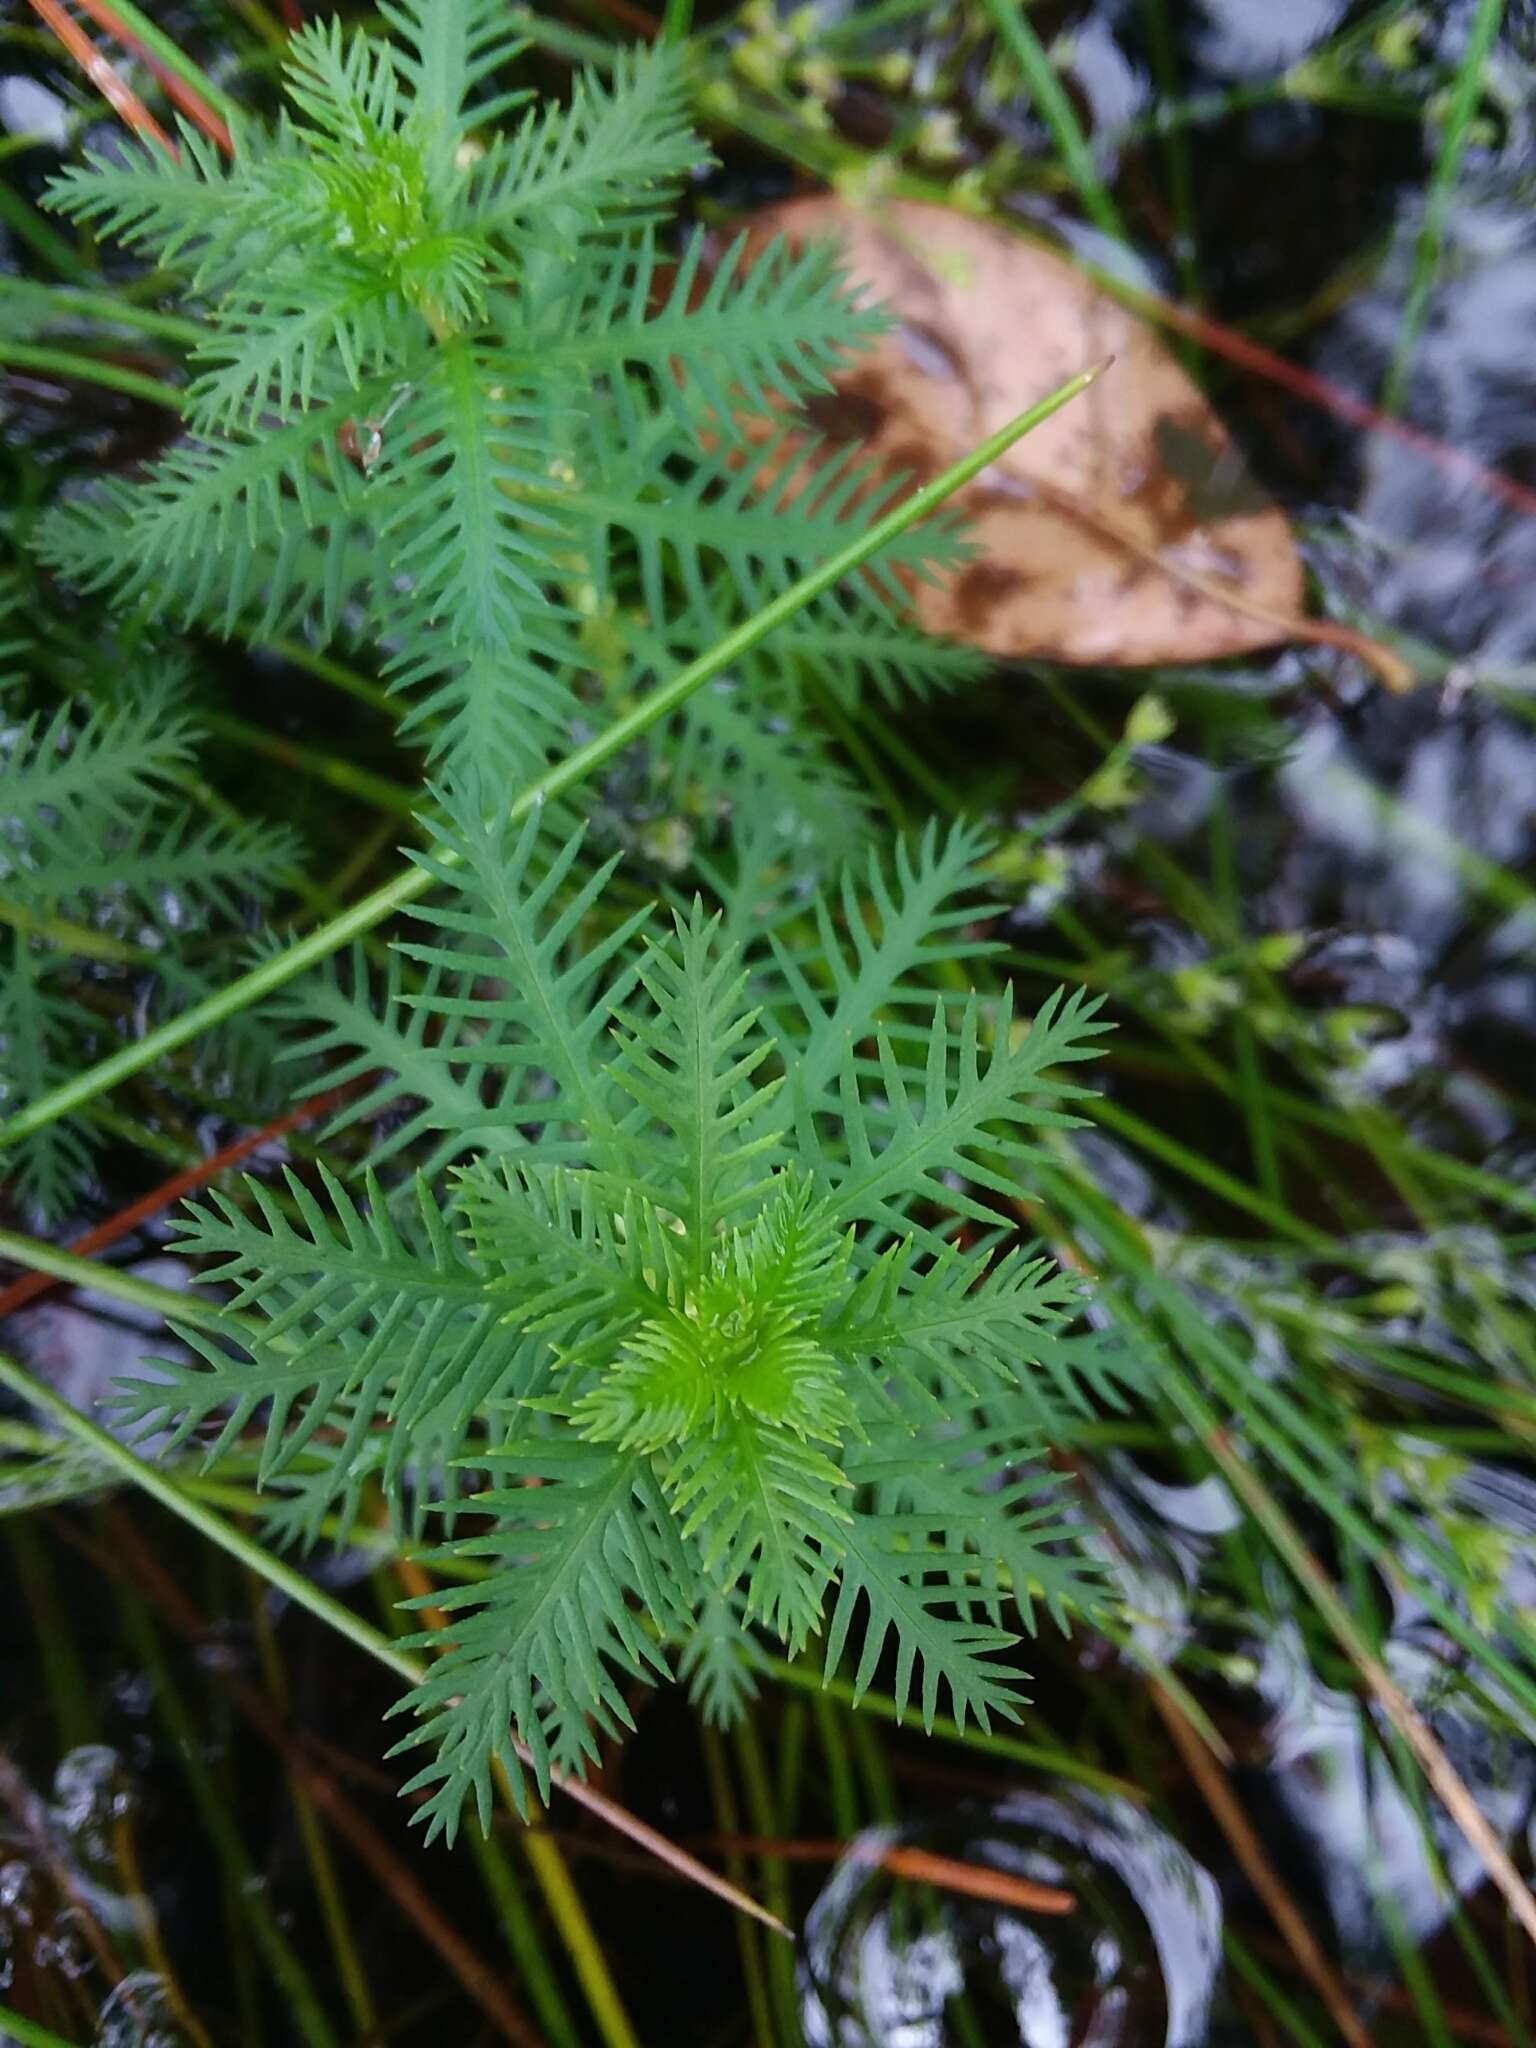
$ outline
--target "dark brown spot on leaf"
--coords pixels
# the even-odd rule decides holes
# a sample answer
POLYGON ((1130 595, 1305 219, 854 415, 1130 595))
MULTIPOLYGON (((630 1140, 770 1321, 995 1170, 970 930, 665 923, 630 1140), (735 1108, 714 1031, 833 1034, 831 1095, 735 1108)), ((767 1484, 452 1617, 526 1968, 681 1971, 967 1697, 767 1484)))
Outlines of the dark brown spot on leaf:
POLYGON ((1032 580, 1024 571, 986 560, 978 560, 959 572, 954 587, 954 602, 957 615, 964 630, 975 632, 981 629, 994 609, 1028 587, 1032 580))
POLYGON ((826 439, 842 443, 864 442, 872 438, 884 423, 887 411, 877 382, 872 390, 850 381, 833 392, 814 394, 804 402, 803 411, 809 424, 826 439))

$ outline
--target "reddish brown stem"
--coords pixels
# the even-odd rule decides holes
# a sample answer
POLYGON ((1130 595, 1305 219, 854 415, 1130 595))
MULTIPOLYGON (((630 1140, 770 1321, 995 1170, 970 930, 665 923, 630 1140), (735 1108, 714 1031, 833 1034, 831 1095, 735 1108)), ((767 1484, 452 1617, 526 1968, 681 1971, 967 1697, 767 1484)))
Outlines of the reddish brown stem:
POLYGON ((727 1854, 753 1855, 788 1862, 828 1863, 843 1860, 876 1865, 894 1876, 1041 1915, 1061 1918, 1077 1911, 1078 1900, 1072 1892, 1019 1877, 1015 1874, 949 1857, 908 1845, 805 1839, 782 1840, 753 1837, 723 1836, 713 1838, 712 1845, 727 1854))
POLYGON ((1149 1687, 1151 1699, 1214 1819, 1286 1944, 1287 1950, 1325 2005, 1341 2037, 1353 2048, 1371 2048, 1371 2037, 1354 2010, 1347 1990, 1318 1943, 1295 1900, 1268 1857, 1257 1834, 1220 1767, 1174 1699, 1154 1676, 1149 1687))
POLYGON ((57 0, 29 0, 36 13, 118 115, 136 133, 158 144, 174 159, 180 155, 175 142, 111 64, 57 0))
POLYGON ((1315 406, 1368 431, 1387 434, 1443 468, 1490 492, 1526 516, 1536 516, 1536 491, 1436 437, 1383 411, 1200 313, 1154 294, 1128 290, 1111 284, 1106 287, 1147 316, 1315 406))
MULTIPOLYGON (((339 1105, 357 1085, 351 1083, 316 1094, 261 1127, 178 1173, 73 1242, 68 1250, 84 1257, 99 1252, 277 1138, 339 1105)), ((56 1276, 34 1271, 23 1275, 0 1292, 0 1320, 11 1314, 56 1284, 56 1276)))
POLYGON ((150 69, 164 93, 193 123, 227 155, 234 155, 234 144, 227 124, 192 84, 172 71, 138 41, 108 0, 79 0, 79 5, 103 31, 136 56, 150 69))
MULTIPOLYGON (((221 1685, 256 1732, 283 1757, 306 1793, 363 1861, 372 1876, 391 1897, 502 2036, 518 2048, 545 2048, 540 2036, 504 1986, 498 1973, 476 1953, 377 1829, 340 1791, 333 1777, 310 1759, 261 1691, 222 1667, 216 1674, 221 1685)), ((130 1517, 114 1506, 104 1511, 111 1526, 114 1560, 124 1563, 174 1629, 196 1642, 207 1637, 206 1619, 144 1542, 130 1517)))

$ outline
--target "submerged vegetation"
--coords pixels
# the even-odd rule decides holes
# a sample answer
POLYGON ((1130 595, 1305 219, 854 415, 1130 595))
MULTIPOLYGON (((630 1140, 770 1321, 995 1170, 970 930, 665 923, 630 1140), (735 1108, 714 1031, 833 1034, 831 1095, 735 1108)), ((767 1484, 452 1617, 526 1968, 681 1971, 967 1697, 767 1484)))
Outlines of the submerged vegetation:
MULTIPOLYGON (((1167 2040, 1396 2038, 1525 2039, 1526 1819, 1536 1698, 1528 1105, 1501 1058, 1412 1057, 1434 1021, 1331 928, 1356 913, 1272 801, 1342 791, 1382 877, 1410 858, 1450 868, 1470 897, 1462 950, 1520 961, 1531 896, 1514 868, 1419 817, 1281 692, 1326 689, 1378 716, 1360 645, 1440 681, 1457 653, 1322 579, 1338 630, 1257 665, 1166 667, 1112 714, 1108 682, 1037 661, 1002 694, 981 657, 910 622, 911 592, 967 559, 948 472, 918 498, 849 435, 838 383, 897 316, 849 288, 830 247, 751 246, 737 202, 765 153, 865 199, 1066 191, 1100 238, 1146 231, 1087 144, 1039 9, 978 4, 946 39, 907 6, 701 20, 673 3, 649 49, 607 40, 608 10, 386 0, 371 19, 288 28, 254 6, 249 76, 192 62, 230 22, 170 33, 119 7, 136 83, 180 110, 172 133, 125 87, 131 137, 97 122, 6 210, 23 262, 0 285, 18 428, 4 532, 0 1084, 14 1311, 52 1275, 147 1323, 99 1400, 115 1449, 48 1393, 47 1309, 17 1315, 3 1383, 37 1408, 0 1421, 0 1496, 61 1742, 99 1754, 88 1685, 53 1628, 44 1509, 121 1582, 122 1626, 178 1747, 192 1726, 159 1631, 198 1634, 203 1599, 248 1606, 194 1534, 412 1683, 306 1735, 267 1609, 228 1697, 293 1788, 325 1968, 264 1903, 232 1914, 255 1961, 227 2034, 284 2041, 382 2037, 325 1834, 348 1840, 501 2037, 634 2041, 617 1986, 645 1969, 603 1950, 543 1809, 564 1785, 634 1831, 590 1773, 662 1827, 678 1869, 790 1912, 791 1838, 900 1819, 891 1768, 1055 1788, 1000 1814, 1001 1868, 1063 1890, 1024 1906, 1104 1941, 1093 1999, 1168 2013, 1167 2040), (1364 1905, 1334 1874, 1325 1913, 1372 1989, 1344 1979, 1316 1905, 1248 1825, 1222 1770, 1302 1695, 1350 1723, 1332 1753, 1362 1778, 1364 1905), (1176 1834, 1168 1759, 1210 1805, 1194 1856, 1224 1866, 1226 1975, 1147 1991, 1131 1862, 1142 1801, 1176 1834), (518 1964, 510 2010, 381 1837, 319 1765, 339 1747, 376 1779, 387 1705, 410 1817, 475 1861, 518 1964), (125 1474, 183 1521, 145 1537, 125 1474), (1415 1892, 1377 1860, 1394 1829, 1413 1842, 1415 1892), (154 1276, 105 1248, 148 1224, 154 1276), (884 109, 881 148, 858 141, 860 94, 884 109), (1028 137, 999 140, 1010 94, 1031 109, 1028 137), (337 1598, 355 1563, 380 1601, 337 1598)), ((720 2038, 879 2040, 854 1949, 950 1943, 984 1829, 961 1852, 935 1822, 938 1851, 812 1917, 808 1991, 747 1923, 720 2038)), ((1443 83, 1432 197, 1477 147, 1494 7, 1441 47, 1393 6, 1351 20, 1288 90, 1394 123, 1443 83)), ((149 1914, 128 1976, 128 2040, 210 2037, 149 1914)), ((1419 222, 1412 328, 1377 392, 1388 439, 1422 349, 1442 195, 1419 222)), ((230 1900, 251 1895, 228 1784, 195 1757, 186 1776, 230 1900)), ((60 1823, 0 1757, 0 1833, 30 1857, 60 1823)), ((962 1972, 938 1998, 938 2040, 1014 2039, 962 1972)), ((0 1998, 70 2039, 78 2013, 34 1956, 0 1998)), ((1156 134, 1189 246, 1191 102, 1156 134)), ((133 1890, 133 1847, 104 1767, 86 1802, 133 1890)), ((1085 385, 1083 375, 973 457, 968 474, 1085 385)), ((1319 510, 1311 559, 1348 554, 1319 510)), ((1286 1739, 1329 1754, 1303 1715, 1286 1739)))

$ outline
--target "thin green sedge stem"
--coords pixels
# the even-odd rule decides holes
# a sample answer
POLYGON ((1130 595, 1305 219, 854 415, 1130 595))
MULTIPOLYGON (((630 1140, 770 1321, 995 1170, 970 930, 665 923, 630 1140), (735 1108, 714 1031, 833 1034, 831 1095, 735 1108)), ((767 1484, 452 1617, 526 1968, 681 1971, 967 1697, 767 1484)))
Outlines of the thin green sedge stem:
MULTIPOLYGON (((1192 1377, 1173 1369, 1160 1378, 1164 1391, 1275 1549, 1416 1759, 1431 1787, 1480 1859, 1488 1875, 1531 1940, 1536 1944, 1536 1898, 1520 1879, 1504 1849, 1426 1723, 1364 1639, 1348 1609, 1280 1503, 1232 1441, 1192 1377)), ((1245 1402, 1271 1394, 1249 1375, 1240 1375, 1242 1386, 1228 1385, 1220 1341, 1168 1282, 1135 1256, 1149 1302, 1165 1315, 1224 1398, 1245 1402)), ((1291 1433, 1306 1440, 1312 1461, 1310 1468, 1277 1434, 1262 1426, 1257 1404, 1244 1418, 1249 1432, 1310 1492, 1330 1462, 1329 1451, 1291 1419, 1291 1433)), ((1331 1505, 1331 1518, 1374 1557, 1382 1551, 1376 1535, 1342 1498, 1331 1505)), ((1070 1216, 1079 1209, 1062 1180, 1053 1176, 1045 1185, 1046 1200, 1070 1216)), ((1510 1672, 1504 1660, 1481 1643, 1477 1646, 1484 1662, 1524 1690, 1519 1674, 1510 1672)), ((1432 1612, 1445 1623, 1448 1613, 1432 1591, 1416 1587, 1432 1612)), ((1104 1232, 1106 1219, 1100 1213, 1095 1227, 1104 1232)))
POLYGON ((311 2048, 341 2048, 341 2039, 325 2012, 308 1971, 258 1880, 241 1830, 236 1823, 224 1773, 209 1760, 189 1710, 171 1676, 156 1625, 144 1603, 126 1586, 119 1587, 119 1602, 128 1641, 152 1683, 154 1707, 180 1765, 223 1876, 231 1919, 244 1918, 263 1963, 291 2015, 297 2037, 311 2048))
POLYGON ((17 1233, 0 1230, 0 1257, 17 1264, 163 1318, 189 1324, 226 1336, 256 1329, 255 1321, 207 1302, 197 1296, 148 1281, 123 1268, 113 1266, 17 1233))
MULTIPOLYGON (((0 1383, 53 1421, 62 1432, 94 1453, 112 1470, 346 1640, 413 1687, 426 1675, 426 1664, 396 1647, 385 1634, 189 1494, 181 1485, 135 1453, 4 1353, 0 1353, 0 1383)), ((789 1930, 770 1913, 603 1795, 579 1781, 553 1772, 551 1782, 644 1849, 684 1873, 693 1881, 787 1937, 789 1930)))
MULTIPOLYGON (((1530 2031, 1517 2012, 1505 1987, 1505 1979, 1487 1954, 1459 1890, 1447 1868, 1428 1809, 1423 1781, 1399 1739, 1385 1751, 1393 1778, 1417 1823, 1421 1855, 1441 1898, 1461 1948, 1494 2015, 1509 2038, 1510 2048, 1532 2048, 1530 2031)), ((1514 1982, 1518 1972, 1512 1967, 1507 1975, 1514 1982)))
POLYGON ((275 734, 236 716, 205 710, 201 722, 208 732, 231 740, 250 751, 301 772, 373 808, 406 817, 417 815, 416 793, 411 789, 328 751, 275 734))
MULTIPOLYGON (((510 802, 505 816, 509 824, 575 787, 816 598, 877 554, 882 547, 941 505, 1027 433, 1084 391, 1108 366, 1107 361, 1085 370, 1024 412, 818 567, 797 581, 605 729, 527 785, 510 802)), ((435 885, 436 872, 414 863, 357 903, 225 987, 43 1095, 0 1124, 0 1147, 41 1129, 280 988, 429 891, 435 885)), ((438 856, 437 869, 452 864, 451 851, 438 856)))
MULTIPOLYGON (((732 1734, 751 1830, 764 1840, 772 1839, 777 1827, 771 1784, 754 1717, 747 1713, 740 1718, 732 1734)), ((797 1997, 792 1952, 775 1943, 768 1954, 768 1986, 777 2021, 773 2039, 793 2041, 798 2033, 799 2002, 797 1997)), ((781 1919, 788 1920, 793 1909, 784 1859, 767 1852, 760 1859, 760 1885, 766 1901, 781 1919)))
POLYGON ((1348 1609, 1280 1505, 1227 1440, 1212 1413, 1188 1386, 1175 1381, 1170 1391, 1211 1452, 1221 1470, 1308 1595, 1413 1756, 1416 1763, 1484 1865, 1485 1870, 1532 1942, 1536 1944, 1536 1898, 1520 1879, 1500 1842, 1424 1721, 1365 1640, 1348 1609))
MULTIPOLYGON (((753 2041, 768 2042, 778 2037, 761 1948, 755 1929, 739 1922, 736 1930, 741 1971, 753 2041)), ((723 1741, 719 1731, 706 1723, 698 1732, 716 1830, 729 1841, 744 1832, 723 1741)), ((725 1865, 734 1882, 745 1883, 745 1858, 734 1848, 725 1855, 725 1865)))
POLYGON ((51 1558, 36 1529, 24 1518, 15 1520, 8 1529, 13 1568, 22 1589, 42 1667, 53 1716, 53 1729, 61 1748, 71 1750, 99 1739, 99 1730, 69 1620, 72 1608, 63 1602, 54 1579, 51 1558))
POLYGON ((202 97, 226 123, 239 120, 241 113, 239 105, 212 80, 164 31, 159 28, 130 0, 112 0, 112 11, 124 30, 169 72, 202 97))
POLYGON ((816 1683, 812 1674, 807 1673, 812 1709, 827 1770, 827 1786, 834 1830, 839 1839, 848 1840, 857 1833, 861 1824, 856 1786, 840 1715, 816 1683))
POLYGON ((606 71, 612 69, 620 46, 590 33, 549 18, 533 6, 517 6, 510 10, 511 16, 532 45, 574 64, 590 64, 606 71))
POLYGON ((1335 1240, 1332 1235, 1300 1220, 1289 1210, 1249 1188, 1247 1184, 1106 1096, 1095 1104, 1095 1119, 1196 1181, 1214 1195, 1260 1220, 1284 1237, 1322 1254, 1330 1250, 1335 1240))
POLYGON ((133 1485, 292 1600, 310 1612, 407 1683, 418 1683, 426 1667, 396 1648, 384 1636, 281 1559, 274 1556, 189 1494, 177 1483, 97 1425, 9 1357, 0 1352, 0 1383, 51 1419, 62 1431, 90 1450, 120 1478, 133 1485))
POLYGON ((292 639, 279 638, 254 642, 256 646, 395 720, 399 718, 402 706, 382 685, 332 658, 319 653, 292 639))
MULTIPOLYGON (((366 1972, 356 1945, 340 1881, 321 1817, 300 1775, 285 1756, 288 1787, 312 1885, 354 2028, 365 2039, 379 2031, 366 1972)), ((265 1685, 281 1716, 287 1718, 291 1712, 291 1692, 275 1633, 272 1614, 261 1592, 265 1582, 246 1574, 252 1628, 265 1685)))
POLYGON ((932 0, 877 0, 872 4, 865 4, 840 19, 829 20, 818 26, 822 48, 833 49, 900 25, 916 16, 932 14, 932 0))
POLYGON ((1446 226, 1481 89, 1483 70, 1502 21, 1505 0, 1480 0, 1450 100, 1445 130, 1426 193, 1424 216, 1415 250, 1414 269, 1381 402, 1382 410, 1392 415, 1400 409, 1438 273, 1446 226))
POLYGON ((200 323, 155 307, 140 307, 129 299, 100 291, 43 285, 27 279, 0 279, 0 306, 8 302, 25 313, 30 306, 40 309, 45 327, 71 322, 97 320, 112 326, 129 328, 192 348, 205 338, 206 330, 200 323))
MULTIPOLYGON (((1145 1804, 1150 1796, 1146 1789, 1081 1761, 1069 1751, 970 1726, 962 1729, 950 1718, 938 1714, 924 1731, 934 1739, 988 1754, 1033 1769, 1049 1772, 1138 1804, 1145 1804)), ((762 1669, 778 1683, 810 1694, 819 1719, 821 1710, 815 1703, 836 1700, 857 1708, 858 1712, 899 1725, 904 1716, 892 1698, 872 1691, 857 1695, 851 1682, 832 1676, 824 1678, 818 1668, 766 1655, 762 1669)))
POLYGON ((229 0, 232 8, 267 44, 271 52, 279 59, 283 59, 288 51, 289 33, 258 0, 229 0))
POLYGON ((32 2021, 8 2006, 0 2005, 0 2029, 17 2043, 19 2048, 76 2048, 73 2044, 44 2026, 32 2021))
POLYGON ((896 1795, 885 1751, 877 1738, 868 1718, 860 1711, 849 1711, 845 1715, 849 1745, 857 1772, 862 1782, 867 1809, 877 1825, 895 1825, 903 1808, 896 1795))
POLYGON ((0 366, 76 382, 92 383, 177 412, 181 411, 182 393, 164 382, 103 359, 56 348, 11 341, 0 342, 0 366))
POLYGON ((66 239, 44 221, 19 190, 6 183, 0 183, 0 225, 8 226, 52 271, 74 283, 88 285, 95 282, 95 274, 66 239))
POLYGON ((567 2009, 558 1979, 545 1952, 535 1922, 511 1863, 498 1839, 471 1829, 468 1837, 489 1896, 499 1915, 510 1952, 540 2024, 553 2048, 582 2048, 575 2024, 567 2009))
MULTIPOLYGON (((1175 235, 1173 243, 1183 299, 1187 304, 1198 306, 1206 299, 1199 264, 1197 218, 1191 158, 1184 131, 1176 126, 1159 132, 1175 235)), ((1141 0, 1141 13, 1156 93, 1162 105, 1178 101, 1178 68, 1165 0, 1141 0)), ((1188 337, 1181 339, 1180 352, 1187 368, 1194 372, 1199 368, 1200 352, 1197 344, 1188 337)))
POLYGON ((161 956, 152 948, 119 938, 63 918, 38 914, 8 899, 0 898, 0 922, 22 934, 37 937, 74 955, 115 965, 154 968, 163 964, 161 956))
POLYGON ((685 41, 691 32, 693 17, 693 0, 666 0, 660 39, 664 43, 679 43, 685 41))
MULTIPOLYGON (((1402 1560, 1416 1556, 1440 1582, 1456 1583, 1455 1559, 1429 1542, 1412 1516, 1388 1503, 1373 1504, 1372 1514, 1385 1526, 1386 1536, 1355 1503, 1362 1493, 1359 1459, 1281 1389, 1254 1375, 1157 1266, 1141 1233, 1088 1182, 1054 1166, 1041 1173, 1041 1195, 1048 1213, 1065 1217, 1073 1230, 1087 1229, 1119 1272, 1132 1276, 1133 1289, 1115 1300, 1107 1287, 1104 1297, 1152 1356, 1167 1359, 1167 1379, 1178 1377, 1167 1334, 1172 1331, 1194 1367, 1244 1421, 1245 1433, 1328 1518, 1382 1567, 1396 1574, 1475 1664, 1529 1712, 1536 1712, 1536 1683, 1425 1576, 1409 1576, 1402 1560)), ((1525 1635, 1511 1616, 1512 1631, 1525 1635)))
MULTIPOLYGON (((1239 1008, 1232 1023, 1236 1073, 1248 1121, 1250 1154, 1260 1189, 1269 1202, 1283 1209, 1285 1200, 1278 1155, 1266 1093, 1257 1036, 1245 1011, 1239 1008)), ((1213 805, 1209 833, 1213 893, 1229 943, 1241 947, 1244 938, 1238 875, 1236 842, 1230 802, 1224 788, 1213 805)))
MULTIPOLYGON (((521 1830, 520 1845, 560 1935, 605 2048, 641 2048, 635 2034, 578 1891, 559 1847, 545 1829, 537 1825, 521 1830)), ((514 1809, 509 1787, 503 1787, 504 1801, 510 1812, 514 1809)))
POLYGON ((1024 14, 1022 0, 983 0, 984 10, 993 23, 1041 117, 1049 129, 1087 215, 1105 234, 1123 243, 1130 241, 1110 194, 1101 179, 1071 103, 1036 32, 1024 14))
POLYGON ((1235 1972, 1263 2002, 1270 2017, 1285 2028, 1291 2041, 1299 2048, 1330 2048, 1263 1968, 1237 1935, 1228 1926, 1223 1933, 1223 1946, 1235 1972))

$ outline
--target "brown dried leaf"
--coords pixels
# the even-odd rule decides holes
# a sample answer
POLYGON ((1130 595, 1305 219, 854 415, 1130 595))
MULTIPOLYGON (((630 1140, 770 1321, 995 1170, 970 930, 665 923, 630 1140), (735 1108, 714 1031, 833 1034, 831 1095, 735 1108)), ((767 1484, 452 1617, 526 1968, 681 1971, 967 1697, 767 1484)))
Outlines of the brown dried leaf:
POLYGON ((751 230, 755 247, 782 233, 796 246, 817 237, 836 240, 852 280, 895 311, 900 325, 851 366, 835 397, 812 403, 814 425, 837 440, 856 441, 922 482, 1095 359, 1115 356, 1113 372, 1018 444, 960 497, 977 555, 953 577, 913 593, 921 623, 997 654, 1101 666, 1213 659, 1319 632, 1301 618, 1304 572, 1285 516, 1254 483, 1217 415, 1149 328, 1082 278, 1067 260, 1001 227, 934 204, 896 200, 869 212, 833 196, 798 199, 760 212, 751 230))

